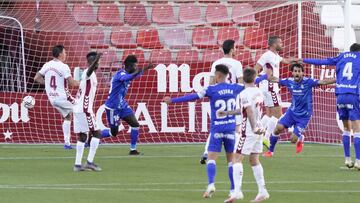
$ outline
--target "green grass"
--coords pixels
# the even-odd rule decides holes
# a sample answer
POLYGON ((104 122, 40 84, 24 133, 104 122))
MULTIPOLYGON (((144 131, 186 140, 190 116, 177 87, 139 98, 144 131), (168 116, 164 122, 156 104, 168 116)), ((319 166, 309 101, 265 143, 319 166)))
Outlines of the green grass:
MULTIPOLYGON (((65 151, 59 146, 0 145, 0 202, 62 202, 92 202, 153 203, 175 202, 182 203, 205 202, 209 203, 222 202, 227 197, 229 185, 227 177, 227 169, 224 155, 217 160, 216 195, 211 199, 202 199, 202 193, 206 186, 206 167, 198 162, 203 149, 203 145, 147 145, 138 147, 146 154, 140 157, 127 157, 128 146, 100 146, 95 160, 103 168, 103 172, 84 172, 76 173, 72 172, 75 150, 65 151)), ((267 202, 298 202, 302 203, 321 202, 344 202, 348 203, 360 201, 360 171, 340 169, 343 165, 342 149, 338 146, 331 146, 311 144, 306 144, 303 154, 295 155, 295 145, 283 144, 278 146, 275 157, 268 159, 261 159, 264 167, 267 184, 271 197, 267 202)), ((248 202, 256 195, 257 189, 250 167, 245 162, 244 167, 244 182, 243 186, 245 197, 244 202, 248 202)))

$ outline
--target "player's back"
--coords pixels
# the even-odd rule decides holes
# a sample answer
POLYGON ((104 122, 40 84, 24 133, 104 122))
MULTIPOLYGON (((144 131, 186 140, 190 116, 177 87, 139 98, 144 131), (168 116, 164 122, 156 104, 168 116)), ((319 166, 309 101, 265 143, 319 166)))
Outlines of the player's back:
POLYGON ((212 132, 225 132, 234 131, 236 126, 235 116, 231 115, 227 116, 221 116, 217 115, 217 111, 228 111, 235 110, 236 106, 236 99, 240 92, 244 89, 244 85, 225 83, 220 83, 218 84, 209 86, 206 91, 206 96, 210 98, 211 112, 211 128, 212 132))
POLYGON ((110 87, 109 94, 107 101, 105 102, 105 106, 111 109, 122 108, 128 105, 126 101, 125 102, 125 97, 129 88, 131 81, 123 81, 121 80, 122 76, 126 75, 128 73, 124 70, 119 70, 112 78, 110 87))
POLYGON ((72 75, 71 74, 69 66, 58 60, 54 59, 44 64, 42 68, 39 72, 40 74, 44 76, 45 80, 45 89, 48 97, 50 101, 67 99, 69 95, 67 88, 67 83, 66 79, 70 77, 72 75))
POLYGON ((89 69, 86 69, 82 74, 80 85, 77 95, 77 102, 75 106, 74 107, 74 112, 77 113, 83 113, 81 112, 88 113, 93 113, 93 104, 95 99, 97 86, 98 82, 97 79, 96 74, 94 71, 89 78, 87 75, 87 70, 89 69))
POLYGON ((242 118, 243 116, 242 125, 242 133, 246 133, 246 135, 252 135, 253 133, 250 122, 248 116, 246 112, 246 108, 250 107, 251 108, 256 121, 259 125, 261 122, 262 110, 264 101, 263 94, 261 90, 257 87, 247 87, 249 88, 245 88, 245 90, 240 93, 240 99, 242 111, 242 118))
POLYGON ((227 80, 228 83, 238 83, 237 78, 242 77, 242 70, 243 68, 241 62, 235 59, 226 57, 223 57, 213 62, 211 69, 211 72, 213 76, 215 73, 215 66, 221 64, 225 65, 228 67, 229 71, 229 76, 227 80))
POLYGON ((359 94, 360 72, 360 52, 346 52, 341 54, 336 58, 334 59, 337 61, 336 66, 336 88, 335 93, 338 94, 359 94))

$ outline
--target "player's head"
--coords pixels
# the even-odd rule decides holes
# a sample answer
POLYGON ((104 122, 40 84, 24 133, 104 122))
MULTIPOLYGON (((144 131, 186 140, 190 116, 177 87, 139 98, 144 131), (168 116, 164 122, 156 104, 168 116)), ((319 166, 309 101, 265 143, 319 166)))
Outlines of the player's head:
POLYGON ((129 55, 125 58, 124 63, 124 64, 126 72, 131 73, 135 72, 136 70, 137 65, 138 61, 136 56, 134 55, 129 55))
POLYGON ((59 45, 54 46, 52 50, 52 53, 53 57, 59 59, 60 61, 65 62, 66 58, 66 54, 65 47, 63 45, 59 44, 59 45))
POLYGON ((282 51, 283 47, 282 39, 278 36, 270 36, 268 40, 268 46, 271 48, 275 49, 277 51, 282 51))
POLYGON ((229 40, 225 40, 223 43, 222 48, 225 55, 229 54, 229 55, 233 56, 233 54, 234 54, 236 50, 235 45, 235 41, 231 39, 227 39, 229 40))
POLYGON ((360 52, 360 44, 356 43, 355 43, 351 45, 350 48, 350 52, 360 52))
POLYGON ((229 73, 229 70, 227 66, 222 64, 220 64, 215 66, 215 77, 216 83, 225 82, 227 77, 229 73))
MULTIPOLYGON (((93 52, 89 52, 86 57, 87 59, 88 66, 92 65, 96 58, 97 54, 97 52, 91 51, 93 52)), ((99 64, 97 62, 96 67, 97 70, 99 64)))
POLYGON ((243 71, 243 79, 244 83, 251 84, 253 84, 255 82, 256 74, 256 73, 255 69, 247 68, 246 67, 243 71))
POLYGON ((304 72, 304 68, 301 64, 295 63, 290 65, 290 69, 295 82, 300 82, 303 78, 304 72))

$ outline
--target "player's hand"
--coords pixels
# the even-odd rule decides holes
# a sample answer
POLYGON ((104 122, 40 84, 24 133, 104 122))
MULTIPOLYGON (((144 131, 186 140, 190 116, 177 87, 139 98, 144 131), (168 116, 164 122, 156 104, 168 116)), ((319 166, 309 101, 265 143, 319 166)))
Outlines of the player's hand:
POLYGON ((163 101, 167 104, 171 104, 172 103, 171 98, 172 97, 164 97, 163 101))
POLYGON ((147 66, 142 70, 146 71, 154 68, 154 65, 151 63, 149 63, 148 66, 147 66))
POLYGON ((274 83, 278 82, 280 80, 276 77, 272 76, 269 77, 269 75, 267 80, 274 83))
POLYGON ((217 116, 220 117, 226 117, 228 114, 228 112, 224 111, 218 111, 217 116))
POLYGON ((261 127, 256 127, 253 131, 254 133, 260 135, 265 133, 265 129, 261 127))

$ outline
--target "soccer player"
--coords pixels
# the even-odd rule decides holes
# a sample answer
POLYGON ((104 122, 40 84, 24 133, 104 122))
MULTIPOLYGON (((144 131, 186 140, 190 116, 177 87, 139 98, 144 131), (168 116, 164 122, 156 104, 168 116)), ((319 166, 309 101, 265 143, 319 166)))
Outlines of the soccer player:
POLYGON ((264 100, 262 91, 257 87, 255 85, 256 70, 252 69, 244 69, 243 78, 245 86, 245 90, 240 93, 240 102, 241 108, 239 109, 227 111, 220 111, 219 114, 221 116, 238 115, 242 114, 241 132, 241 136, 235 146, 235 153, 233 161, 234 192, 231 195, 225 202, 234 202, 238 199, 243 199, 244 196, 241 190, 243 174, 243 166, 242 162, 245 156, 249 156, 249 159, 258 188, 258 194, 252 202, 260 202, 269 198, 269 194, 266 189, 265 184, 263 168, 259 160, 259 156, 262 152, 263 148, 263 134, 265 130, 261 125, 261 119, 264 100))
MULTIPOLYGON (((228 164, 232 161, 235 141, 236 137, 235 132, 236 125, 235 116, 230 115, 228 116, 218 116, 216 112, 220 110, 232 110, 236 108, 236 100, 237 96, 244 88, 244 86, 239 84, 233 83, 234 84, 227 83, 227 79, 229 72, 229 70, 226 65, 219 64, 215 68, 215 85, 211 85, 200 92, 186 95, 182 97, 176 98, 165 97, 164 100, 167 104, 190 101, 206 97, 210 98, 211 114, 211 128, 210 139, 208 147, 208 156, 207 167, 208 185, 206 190, 203 195, 204 198, 210 198, 215 191, 216 161, 223 145, 224 145, 228 164)), ((235 189, 234 188, 232 177, 232 167, 228 166, 228 173, 231 185, 231 190, 235 189)))
POLYGON ((344 126, 344 130, 342 137, 345 159, 345 165, 351 169, 354 165, 351 159, 350 152, 351 139, 350 132, 352 129, 354 133, 354 146, 356 159, 355 164, 356 169, 360 170, 360 107, 359 94, 360 72, 360 44, 355 43, 350 46, 350 52, 346 52, 342 53, 336 57, 321 60, 319 59, 303 59, 304 63, 319 65, 336 65, 336 85, 335 92, 336 96, 337 110, 340 120, 342 120, 344 126))
MULTIPOLYGON (((266 112, 265 116, 263 116, 262 121, 263 125, 266 129, 264 144, 267 147, 269 147, 269 139, 270 135, 274 130, 278 120, 282 115, 282 110, 280 105, 281 101, 281 98, 279 94, 280 88, 279 90, 278 84, 275 84, 266 80, 264 80, 258 85, 263 92, 264 96, 264 100, 266 112)), ((280 51, 282 51, 283 47, 282 39, 277 36, 271 36, 268 40, 268 44, 269 48, 260 58, 257 62, 255 68, 257 71, 262 70, 261 75, 266 73, 269 77, 273 76, 279 78, 280 74, 280 62, 285 64, 289 64, 295 60, 282 58, 279 54, 280 51)), ((266 156, 266 152, 264 155, 266 156)))
POLYGON ((135 116, 133 111, 125 99, 132 80, 139 77, 146 71, 153 68, 153 65, 151 64, 144 68, 138 68, 137 65, 138 61, 136 55, 128 55, 124 61, 124 67, 116 73, 112 79, 111 84, 110 90, 108 98, 105 103, 106 115, 110 129, 102 130, 102 137, 116 136, 119 130, 120 119, 121 119, 128 123, 131 128, 131 142, 129 155, 140 155, 140 152, 137 151, 137 143, 139 132, 139 124, 135 116))
POLYGON ((93 111, 93 106, 95 98, 97 86, 98 83, 95 71, 97 70, 99 65, 98 63, 102 53, 90 52, 86 55, 87 61, 89 67, 82 74, 80 83, 80 87, 77 94, 77 102, 74 108, 74 132, 78 135, 78 139, 76 147, 76 155, 75 164, 73 169, 75 172, 82 171, 86 169, 94 171, 100 171, 102 170, 99 166, 94 163, 94 159, 100 140, 101 134, 99 129, 96 124, 95 115, 93 111), (85 167, 82 166, 82 159, 85 146, 85 142, 90 138, 88 134, 89 132, 92 136, 91 139, 89 153, 85 167))
POLYGON ((304 67, 300 64, 293 64, 289 66, 292 73, 292 77, 279 80, 280 79, 276 78, 271 82, 276 82, 283 86, 287 87, 290 92, 292 96, 292 101, 291 105, 287 110, 283 117, 279 121, 273 133, 270 137, 270 147, 268 153, 269 157, 273 156, 276 144, 279 138, 279 134, 286 128, 294 127, 294 134, 298 137, 296 149, 296 153, 302 152, 304 140, 304 136, 303 133, 307 126, 311 118, 312 114, 313 105, 312 94, 312 88, 322 85, 334 84, 336 79, 322 80, 315 80, 304 76, 304 67))
POLYGON ((45 89, 49 100, 52 106, 61 114, 64 119, 62 126, 63 133, 64 137, 64 149, 72 149, 70 141, 70 137, 71 117, 75 100, 71 95, 68 89, 68 85, 73 87, 75 86, 79 86, 79 82, 73 79, 71 75, 70 69, 68 65, 64 63, 66 60, 66 51, 63 45, 55 45, 52 50, 52 54, 54 58, 50 61, 44 64, 40 71, 35 74, 34 80, 39 83, 45 85, 45 89))
MULTIPOLYGON (((215 83, 215 74, 216 68, 215 70, 216 65, 222 64, 227 66, 229 70, 229 74, 226 80, 226 82, 231 83, 242 83, 242 66, 241 62, 233 58, 236 50, 235 41, 231 39, 230 39, 223 41, 222 48, 224 53, 224 57, 217 60, 212 64, 211 68, 210 85, 216 84, 215 83)), ((208 151, 207 151, 210 139, 209 135, 205 146, 205 150, 202 157, 201 156, 200 163, 202 164, 206 164, 207 157, 208 153, 208 151)), ((237 122, 237 125, 239 125, 241 121, 241 117, 237 116, 236 118, 237 122)))

